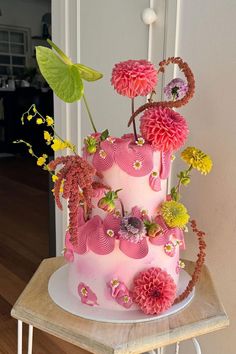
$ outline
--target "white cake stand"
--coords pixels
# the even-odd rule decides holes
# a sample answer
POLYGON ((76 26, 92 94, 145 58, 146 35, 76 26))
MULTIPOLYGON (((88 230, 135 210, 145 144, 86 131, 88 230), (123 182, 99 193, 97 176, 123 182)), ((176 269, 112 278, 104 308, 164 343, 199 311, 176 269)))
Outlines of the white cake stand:
MULTIPOLYGON (((68 280, 68 265, 64 265, 52 274, 49 280, 48 289, 49 294, 52 299, 58 306, 75 315, 83 318, 102 322, 123 323, 131 323, 144 322, 163 318, 172 315, 186 307, 194 297, 194 289, 189 295, 189 296, 179 303, 174 305, 162 314, 153 316, 146 315, 139 310, 119 311, 102 309, 98 307, 93 307, 87 306, 81 303, 80 298, 78 298, 69 292, 67 284, 68 280)), ((177 292, 177 296, 184 291, 190 279, 190 275, 185 271, 181 269, 177 292)))

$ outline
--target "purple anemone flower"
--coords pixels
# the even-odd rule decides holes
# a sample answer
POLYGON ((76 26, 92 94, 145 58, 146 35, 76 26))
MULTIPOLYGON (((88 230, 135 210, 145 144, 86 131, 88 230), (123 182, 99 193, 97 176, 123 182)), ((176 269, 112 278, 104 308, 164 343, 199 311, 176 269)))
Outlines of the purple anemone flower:
POLYGON ((174 99, 172 100, 180 99, 183 97, 184 97, 188 90, 188 86, 186 82, 183 80, 179 78, 176 78, 172 80, 165 86, 164 91, 165 94, 168 99, 174 99))
POLYGON ((121 221, 121 225, 119 233, 120 238, 122 238, 126 240, 134 243, 138 243, 140 241, 144 238, 146 234, 146 230, 145 226, 143 222, 140 218, 133 216, 124 216, 121 221))

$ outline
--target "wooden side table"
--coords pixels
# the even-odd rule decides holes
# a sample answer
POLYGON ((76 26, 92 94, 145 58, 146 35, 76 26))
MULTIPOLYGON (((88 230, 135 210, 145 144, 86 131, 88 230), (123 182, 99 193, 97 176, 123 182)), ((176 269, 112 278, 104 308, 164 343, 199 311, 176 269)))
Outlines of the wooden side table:
MULTIPOLYGON (((18 320, 18 354, 22 354, 22 322, 29 324, 28 349, 28 354, 32 354, 33 334, 33 327, 37 328, 93 353, 100 354, 136 354, 145 352, 161 354, 164 346, 176 343, 176 353, 179 353, 179 342, 192 338, 195 345, 196 352, 201 353, 198 343, 195 339, 195 337, 224 328, 230 324, 223 307, 218 298, 208 271, 206 267, 204 267, 201 279, 197 286, 194 298, 190 304, 183 310, 175 314, 165 318, 148 322, 129 324, 120 324, 99 322, 87 320, 71 314, 58 307, 50 298, 48 292, 48 281, 52 273, 66 263, 62 257, 55 258, 47 259, 43 261, 12 309, 11 315, 18 320)), ((191 272, 194 267, 194 263, 186 260, 186 269, 191 272)))

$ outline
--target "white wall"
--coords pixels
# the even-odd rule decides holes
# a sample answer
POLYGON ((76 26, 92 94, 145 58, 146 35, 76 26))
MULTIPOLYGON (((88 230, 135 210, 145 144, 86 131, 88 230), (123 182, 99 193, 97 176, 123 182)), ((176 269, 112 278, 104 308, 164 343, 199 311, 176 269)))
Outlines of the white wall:
MULTIPOLYGON (((110 83, 111 73, 113 67, 115 63, 133 58, 138 59, 147 58, 148 29, 142 22, 140 16, 143 9, 149 5, 149 0, 137 0, 133 1, 121 0, 103 0, 101 1, 88 0, 81 2, 81 15, 80 19, 81 23, 81 62, 98 70, 104 74, 104 78, 98 82, 86 84, 85 92, 91 108, 96 124, 98 131, 105 130, 107 127, 115 136, 127 132, 127 124, 131 112, 129 99, 116 94, 110 83)), ((91 127, 88 121, 86 112, 83 108, 82 113, 82 137, 91 133, 91 127)))
POLYGON ((51 11, 51 0, 1 0, 0 4, 0 8, 2 12, 2 16, 0 18, 0 24, 5 25, 19 26, 31 28, 31 36, 41 36, 41 19, 44 14, 51 11))
MULTIPOLYGON (((236 0, 180 0, 180 26, 178 54, 188 62, 194 71, 196 80, 196 93, 194 99, 181 112, 187 118, 190 128, 190 136, 187 144, 197 146, 210 154, 214 162, 214 167, 210 175, 204 177, 197 173, 192 173, 193 177, 191 185, 184 191, 184 201, 190 211, 192 216, 198 220, 199 227, 207 232, 207 262, 218 292, 230 318, 231 324, 229 328, 200 338, 203 353, 210 354, 235 354, 236 312, 236 278, 235 274, 236 264, 235 250, 236 246, 236 125, 235 103, 236 71, 236 44, 235 40, 236 30, 236 0)), ((188 258, 196 259, 195 248, 196 243, 190 235, 186 254, 188 258)), ((194 350, 187 345, 185 349, 180 351, 184 354, 191 354, 194 350)), ((176 162, 173 167, 176 173, 181 164, 176 162)))

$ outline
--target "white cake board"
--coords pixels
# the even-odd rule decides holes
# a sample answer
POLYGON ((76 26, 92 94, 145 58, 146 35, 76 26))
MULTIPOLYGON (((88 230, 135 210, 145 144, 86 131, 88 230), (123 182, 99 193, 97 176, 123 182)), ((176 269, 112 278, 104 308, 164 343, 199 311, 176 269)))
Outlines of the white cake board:
MULTIPOLYGON (((68 281, 68 265, 64 265, 52 274, 49 280, 48 288, 49 294, 52 299, 58 306, 75 315, 83 318, 102 322, 123 323, 131 323, 144 322, 163 318, 176 313, 186 307, 194 297, 194 290, 190 293, 188 297, 179 303, 173 306, 165 312, 159 315, 146 315, 139 310, 119 311, 107 309, 107 310, 97 307, 91 307, 81 303, 81 300, 70 293, 67 285, 68 281)), ((185 271, 181 269, 180 274, 179 283, 177 291, 177 296, 184 291, 190 279, 190 275, 185 271)))

